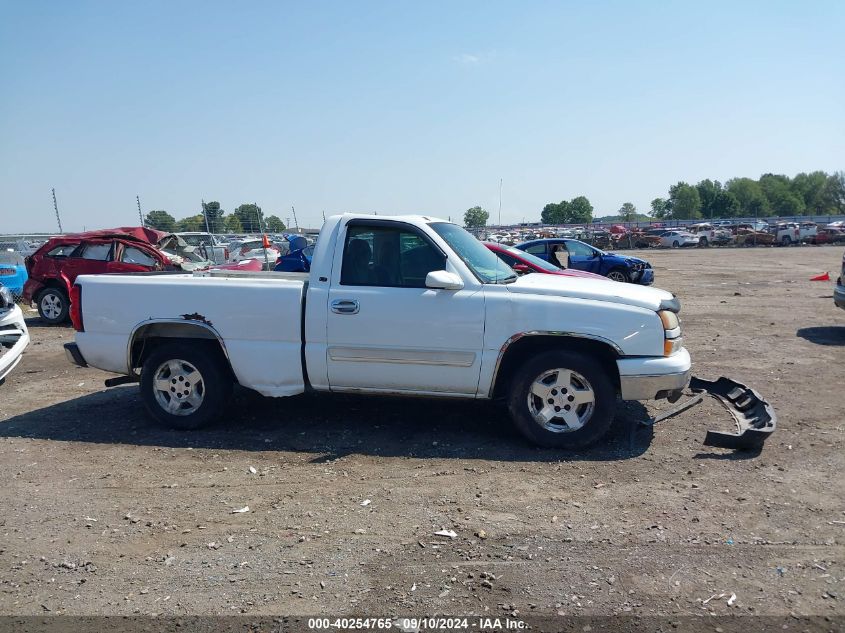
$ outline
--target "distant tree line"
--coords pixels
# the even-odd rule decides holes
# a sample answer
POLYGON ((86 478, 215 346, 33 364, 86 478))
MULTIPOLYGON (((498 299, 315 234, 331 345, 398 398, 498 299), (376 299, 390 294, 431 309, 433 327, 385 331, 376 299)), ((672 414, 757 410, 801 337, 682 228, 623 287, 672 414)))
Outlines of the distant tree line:
POLYGON ((809 173, 799 173, 793 179, 787 176, 768 173, 756 180, 749 178, 734 178, 723 184, 718 181, 703 180, 695 185, 679 182, 669 188, 668 198, 655 198, 651 203, 651 216, 660 219, 699 219, 745 217, 820 215, 836 215, 845 213, 845 172, 826 173, 821 170, 809 173))
MULTIPOLYGON (((756 180, 749 178, 733 178, 724 183, 707 179, 693 185, 681 181, 669 188, 668 197, 652 199, 648 217, 638 212, 631 202, 624 202, 616 214, 602 217, 603 222, 626 221, 643 221, 649 219, 698 219, 748 217, 819 215, 845 215, 845 172, 839 171, 831 174, 821 171, 800 173, 793 177, 768 173, 756 180)), ((593 208, 586 196, 579 196, 571 200, 546 204, 542 210, 540 220, 545 224, 585 224, 593 221, 593 208)))
POLYGON ((203 212, 195 215, 176 220, 173 215, 164 210, 152 210, 143 217, 145 226, 168 232, 207 231, 207 227, 211 233, 259 233, 263 230, 274 233, 284 231, 286 227, 283 221, 276 215, 264 216, 263 212, 255 203, 240 204, 231 214, 227 215, 218 201, 203 203, 203 212))

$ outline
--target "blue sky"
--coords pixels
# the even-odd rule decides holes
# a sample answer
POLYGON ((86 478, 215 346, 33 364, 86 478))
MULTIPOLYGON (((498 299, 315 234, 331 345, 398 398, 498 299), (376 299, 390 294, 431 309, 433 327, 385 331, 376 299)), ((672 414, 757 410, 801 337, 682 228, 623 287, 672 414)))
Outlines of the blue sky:
POLYGON ((845 168, 845 4, 841 2, 302 2, 0 2, 0 232, 55 230, 50 188, 56 188, 65 231, 137 223, 136 193, 145 209, 166 209, 179 218, 197 212, 202 198, 219 200, 228 212, 242 202, 258 202, 267 213, 286 218, 294 204, 301 225, 320 226, 322 212, 424 213, 456 219, 469 207, 480 203, 497 219, 499 179, 503 179, 503 221, 537 220, 543 204, 586 194, 599 214, 612 213, 628 200, 643 211, 674 182, 845 168))

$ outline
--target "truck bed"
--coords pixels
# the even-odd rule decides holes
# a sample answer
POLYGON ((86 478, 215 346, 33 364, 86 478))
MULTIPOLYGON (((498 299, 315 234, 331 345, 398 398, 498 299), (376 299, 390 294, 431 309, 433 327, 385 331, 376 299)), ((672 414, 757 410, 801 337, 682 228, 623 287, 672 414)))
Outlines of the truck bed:
POLYGON ((309 275, 300 273, 215 271, 202 273, 175 275, 115 275, 81 276, 83 317, 85 331, 77 333, 77 342, 83 355, 92 366, 123 374, 131 373, 128 354, 133 335, 144 327, 155 324, 188 323, 211 331, 219 338, 230 360, 239 383, 269 396, 292 395, 304 391, 301 355, 302 311, 309 275))

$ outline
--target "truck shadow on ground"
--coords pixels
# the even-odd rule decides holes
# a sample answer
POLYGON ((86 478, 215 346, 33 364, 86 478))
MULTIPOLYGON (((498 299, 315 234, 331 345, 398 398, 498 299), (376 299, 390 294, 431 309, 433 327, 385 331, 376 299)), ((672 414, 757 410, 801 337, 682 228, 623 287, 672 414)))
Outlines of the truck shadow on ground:
POLYGON ((314 462, 328 461, 348 455, 358 455, 552 462, 584 460, 593 461, 626 460, 645 453, 652 441, 653 430, 639 424, 649 418, 645 407, 637 402, 621 402, 613 428, 606 439, 591 449, 576 452, 531 447, 514 428, 503 406, 482 402, 328 394, 297 396, 283 399, 265 398, 249 390, 237 389, 221 421, 201 430, 185 432, 160 427, 146 415, 136 386, 127 386, 94 393, 9 418, 0 424, 0 437, 34 438, 47 440, 250 451, 288 451, 314 453, 314 462))
POLYGON ((845 346, 845 326, 819 326, 815 327, 808 327, 797 330, 796 335, 818 345, 831 346, 845 346))

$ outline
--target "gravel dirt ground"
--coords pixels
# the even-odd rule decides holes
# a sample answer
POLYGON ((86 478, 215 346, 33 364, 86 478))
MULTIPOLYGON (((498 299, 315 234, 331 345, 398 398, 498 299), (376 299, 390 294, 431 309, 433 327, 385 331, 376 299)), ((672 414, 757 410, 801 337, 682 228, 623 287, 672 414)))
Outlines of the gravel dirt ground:
POLYGON ((611 437, 601 446, 578 454, 532 448, 513 430, 502 408, 484 403, 326 396, 271 400, 241 389, 219 424, 205 431, 184 433, 159 428, 146 417, 135 385, 103 389, 104 372, 70 366, 61 345, 73 339, 72 329, 46 327, 30 312, 32 343, 22 363, 0 390, 0 613, 16 615, 75 614, 354 614, 371 616, 455 614, 530 615, 700 614, 845 615, 845 390, 845 312, 833 307, 832 284, 807 281, 815 274, 839 271, 843 247, 643 251, 656 268, 657 286, 676 292, 682 300, 684 336, 698 377, 726 375, 756 388, 776 407, 780 426, 761 452, 735 452, 702 446, 707 428, 731 429, 730 414, 711 400, 651 429, 637 424, 663 405, 622 405, 611 437), (456 532, 455 539, 434 535, 443 528, 456 532))

